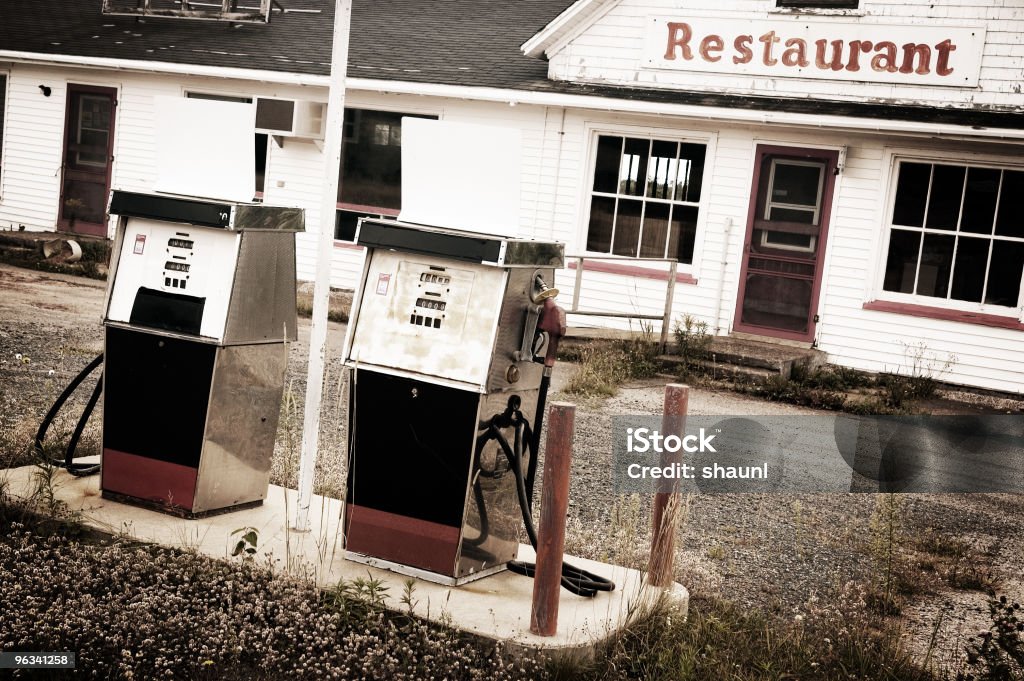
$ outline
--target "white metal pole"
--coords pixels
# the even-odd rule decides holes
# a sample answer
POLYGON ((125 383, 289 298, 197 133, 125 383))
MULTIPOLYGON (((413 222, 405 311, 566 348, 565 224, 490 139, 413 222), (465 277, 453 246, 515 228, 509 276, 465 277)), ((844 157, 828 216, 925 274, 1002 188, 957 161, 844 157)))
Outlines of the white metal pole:
POLYGON ((298 495, 293 526, 296 531, 307 531, 309 527, 309 515, 318 450, 321 409, 327 350, 327 319, 329 303, 331 263, 343 136, 345 89, 352 0, 336 0, 332 52, 331 75, 328 98, 326 138, 323 152, 324 166, 321 204, 319 214, 315 279, 300 464, 298 495))

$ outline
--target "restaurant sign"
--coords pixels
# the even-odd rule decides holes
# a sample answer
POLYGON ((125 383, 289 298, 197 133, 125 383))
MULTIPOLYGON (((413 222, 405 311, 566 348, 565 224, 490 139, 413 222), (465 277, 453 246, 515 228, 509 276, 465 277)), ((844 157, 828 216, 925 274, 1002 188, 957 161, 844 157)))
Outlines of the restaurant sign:
POLYGON ((906 25, 821 21, 756 21, 718 18, 668 17, 648 17, 642 64, 647 68, 767 77, 788 77, 902 84, 977 87, 986 30, 981 27, 959 27, 922 24, 906 25))

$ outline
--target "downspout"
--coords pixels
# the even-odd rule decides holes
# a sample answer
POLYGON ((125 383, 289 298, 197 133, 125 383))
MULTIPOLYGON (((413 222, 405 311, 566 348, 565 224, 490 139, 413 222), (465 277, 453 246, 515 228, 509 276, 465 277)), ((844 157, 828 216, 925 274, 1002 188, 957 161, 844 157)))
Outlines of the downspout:
POLYGON ((721 258, 721 264, 718 288, 716 317, 715 336, 720 335, 722 330, 722 315, 724 288, 728 261, 728 252, 732 225, 733 221, 731 217, 726 217, 724 223, 723 244, 721 258))

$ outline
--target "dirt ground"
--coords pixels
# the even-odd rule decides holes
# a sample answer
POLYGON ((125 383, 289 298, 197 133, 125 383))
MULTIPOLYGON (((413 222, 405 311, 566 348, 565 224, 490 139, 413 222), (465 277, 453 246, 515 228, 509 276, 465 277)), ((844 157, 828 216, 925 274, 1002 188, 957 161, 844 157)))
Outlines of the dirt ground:
MULTIPOLYGON (((878 577, 878 564, 872 557, 871 521, 880 497, 867 494, 710 494, 692 496, 677 541, 676 577, 697 596, 719 596, 787 618, 795 618, 837 595, 849 582, 869 582, 878 577)), ((27 445, 46 410, 66 384, 102 349, 101 313, 106 283, 0 265, 0 444, 8 455, 27 445)), ((649 499, 614 495, 611 483, 611 415, 661 413, 664 380, 625 385, 616 397, 596 401, 576 400, 557 392, 572 366, 556 368, 555 392, 550 399, 578 402, 567 552, 643 567, 649 538, 649 499)), ((907 547, 923 536, 953 537, 972 550, 966 559, 990 570, 1001 594, 1024 600, 1024 495, 997 495, 902 495, 899 533, 907 547)), ((919 571, 924 586, 904 604, 902 622, 910 646, 922 652, 935 637, 937 658, 957 659, 964 640, 987 626, 986 595, 979 590, 954 589, 926 568, 929 557, 910 547, 904 558, 919 571)), ((329 324, 329 368, 322 424, 317 490, 339 494, 343 484, 344 392, 339 363, 345 325, 329 324)), ((291 345, 285 401, 272 473, 274 482, 294 485, 298 461, 310 320, 301 319, 298 342, 291 345)), ((765 402, 727 392, 694 389, 691 394, 690 413, 722 415, 810 414, 811 410, 765 402)), ((69 433, 88 393, 81 389, 55 428, 69 433)), ((98 413, 82 446, 84 453, 98 452, 98 413)), ((0 461, 0 468, 25 461, 0 461)))

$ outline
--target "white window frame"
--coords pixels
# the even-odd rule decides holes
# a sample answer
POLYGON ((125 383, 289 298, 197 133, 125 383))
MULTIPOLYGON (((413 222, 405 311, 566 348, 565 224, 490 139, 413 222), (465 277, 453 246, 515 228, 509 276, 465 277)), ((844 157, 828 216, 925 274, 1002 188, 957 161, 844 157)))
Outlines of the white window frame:
MULTIPOLYGON (((1024 172, 1024 163, 1014 163, 1008 156, 985 155, 953 152, 955 157, 932 150, 908 149, 887 149, 885 156, 886 178, 884 210, 880 216, 881 236, 875 256, 875 271, 873 279, 873 300, 883 301, 922 307, 939 307, 951 310, 1004 317, 1024 322, 1024 271, 1016 306, 1005 306, 957 300, 949 297, 944 298, 888 291, 884 287, 890 240, 893 229, 892 220, 899 177, 898 169, 900 162, 947 165, 1024 172)), ((930 230, 922 227, 896 226, 899 230, 959 236, 959 230, 930 230)), ((1004 239, 1024 242, 1024 238, 1000 237, 1004 239)), ((982 238, 986 235, 970 234, 971 238, 982 238)), ((920 251, 917 262, 920 268, 920 251)), ((956 251, 954 247, 954 265, 956 251)), ((997 193, 997 210, 999 198, 997 193)))
MULTIPOLYGON (((691 130, 629 125, 600 124, 590 123, 585 126, 585 135, 587 154, 586 172, 580 178, 581 205, 583 209, 578 217, 577 234, 578 252, 585 255, 602 256, 613 256, 611 253, 587 249, 592 200, 595 195, 607 195, 593 190, 599 136, 612 136, 642 138, 680 143, 701 144, 705 146, 705 158, 701 189, 701 199, 696 204, 698 215, 695 234, 693 259, 691 263, 678 262, 677 272, 696 277, 699 272, 708 220, 712 174, 716 150, 717 134, 691 130)), ((649 201, 649 197, 641 196, 635 198, 649 201)), ((662 268, 656 267, 651 272, 659 272, 662 268)))
MULTIPOLYGON (((763 216, 763 220, 770 220, 771 208, 776 207, 788 210, 795 210, 813 213, 812 224, 819 225, 826 168, 826 164, 820 162, 789 159, 772 158, 769 173, 769 181, 763 216), (772 197, 774 186, 776 166, 780 164, 784 165, 808 167, 817 167, 820 171, 814 206, 810 208, 803 204, 793 204, 774 201, 772 197)), ((808 247, 775 242, 769 239, 769 234, 774 233, 770 230, 762 230, 760 242, 761 247, 805 253, 814 253, 817 243, 817 236, 810 236, 808 247)))

